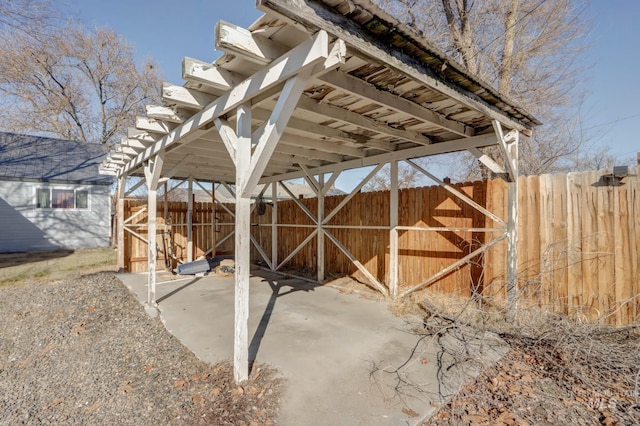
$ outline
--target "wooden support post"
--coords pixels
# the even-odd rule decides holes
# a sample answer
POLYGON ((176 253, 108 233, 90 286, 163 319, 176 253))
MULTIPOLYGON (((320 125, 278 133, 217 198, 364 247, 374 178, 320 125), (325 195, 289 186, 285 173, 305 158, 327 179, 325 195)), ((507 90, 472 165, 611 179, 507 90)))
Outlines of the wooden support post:
MULTIPOLYGON (((145 178, 148 188, 148 203, 147 207, 148 223, 148 287, 147 308, 155 310, 157 306, 156 299, 156 272, 157 250, 157 195, 158 183, 163 165, 164 161, 164 151, 157 154, 146 162, 144 169, 145 178)), ((153 311, 147 311, 151 314, 153 311)))
POLYGON ((124 232, 125 228, 124 207, 124 198, 126 190, 126 183, 127 177, 124 175, 118 179, 117 202, 117 251, 118 249, 117 258, 117 265, 120 272, 125 272, 125 251, 124 232))
POLYGON ((517 309, 518 293, 518 250, 517 246, 518 234, 518 146, 519 134, 517 130, 512 130, 504 135, 501 123, 494 119, 492 123, 497 137, 501 153, 504 159, 507 173, 508 189, 508 204, 507 211, 508 217, 506 230, 507 242, 507 275, 506 290, 507 302, 506 306, 508 314, 513 315, 517 309))
POLYGON ((318 201, 317 224, 317 280, 320 284, 325 280, 325 242, 323 226, 324 208, 324 174, 320 173, 318 176, 318 186, 317 195, 318 201))
POLYGON ((518 249, 517 245, 518 239, 518 180, 517 173, 518 151, 518 140, 517 139, 509 144, 509 158, 505 159, 512 162, 512 168, 516 174, 513 179, 508 182, 508 213, 507 236, 507 308, 508 312, 515 312, 519 296, 518 285, 518 249))
MULTIPOLYGON (((163 210, 164 228, 163 239, 165 239, 167 234, 168 228, 168 218, 169 214, 168 203, 168 180, 163 183, 163 210)), ((170 258, 171 251, 169 248, 169 244, 171 244, 171 238, 167 243, 166 248, 164 251, 163 255, 165 258, 165 270, 168 263, 172 265, 173 259, 170 258)))
POLYGON ((148 194, 148 292, 147 305, 154 308, 156 305, 156 273, 157 251, 157 229, 156 225, 157 221, 157 191, 154 189, 149 189, 148 194))
POLYGON ((193 178, 190 176, 188 179, 188 193, 187 216, 187 262, 193 262, 193 178))
POLYGON ((272 254, 271 256, 272 270, 275 271, 278 264, 278 209, 277 211, 278 204, 277 187, 278 183, 274 181, 271 185, 272 197, 272 219, 271 217, 272 227, 271 231, 272 233, 272 254))
POLYGON ((390 296, 395 299, 398 294, 398 278, 399 274, 398 261, 398 243, 399 239, 397 226, 398 226, 398 161, 390 161, 390 233, 389 276, 389 284, 390 296))
POLYGON ((249 305, 250 253, 251 242, 250 237, 250 215, 251 209, 249 196, 244 196, 241 188, 245 188, 251 161, 251 108, 250 103, 240 105, 237 109, 236 184, 235 242, 235 323, 234 346, 234 377, 237 384, 248 379, 248 327, 249 305))
POLYGON ((211 196, 212 208, 211 225, 212 223, 211 230, 212 234, 211 239, 211 256, 214 257, 216 256, 216 233, 217 217, 216 212, 217 208, 216 206, 215 191, 216 193, 215 186, 215 181, 211 181, 211 196))

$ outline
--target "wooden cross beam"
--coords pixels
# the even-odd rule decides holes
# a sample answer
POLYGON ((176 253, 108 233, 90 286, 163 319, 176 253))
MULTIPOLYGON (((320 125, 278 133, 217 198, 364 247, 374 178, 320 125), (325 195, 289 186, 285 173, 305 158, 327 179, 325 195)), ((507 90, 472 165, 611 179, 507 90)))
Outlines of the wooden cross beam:
POLYGON ((320 31, 311 39, 301 44, 240 83, 232 89, 209 104, 203 109, 172 131, 151 147, 148 148, 125 166, 120 173, 127 173, 158 152, 180 141, 193 132, 206 126, 214 120, 235 109, 241 104, 249 102, 255 97, 301 73, 305 72, 308 68, 312 69, 310 75, 318 75, 328 71, 340 65, 344 60, 345 46, 340 42, 334 43, 330 50, 327 33, 320 31))

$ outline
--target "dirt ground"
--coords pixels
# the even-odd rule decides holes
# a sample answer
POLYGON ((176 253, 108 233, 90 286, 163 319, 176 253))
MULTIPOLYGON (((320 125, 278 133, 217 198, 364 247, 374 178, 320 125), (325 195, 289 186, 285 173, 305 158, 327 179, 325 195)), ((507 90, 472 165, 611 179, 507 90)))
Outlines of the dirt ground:
POLYGON ((250 380, 240 385, 235 384, 230 361, 211 365, 200 360, 169 333, 158 318, 150 318, 126 287, 111 272, 116 268, 110 251, 93 250, 85 252, 45 254, 38 261, 33 254, 28 255, 26 264, 16 265, 19 255, 5 256, 5 265, 0 271, 5 278, 0 281, 0 392, 0 425, 35 424, 119 424, 123 425, 162 424, 275 425, 280 404, 280 387, 284 383, 277 371, 261 365, 254 366, 250 380))

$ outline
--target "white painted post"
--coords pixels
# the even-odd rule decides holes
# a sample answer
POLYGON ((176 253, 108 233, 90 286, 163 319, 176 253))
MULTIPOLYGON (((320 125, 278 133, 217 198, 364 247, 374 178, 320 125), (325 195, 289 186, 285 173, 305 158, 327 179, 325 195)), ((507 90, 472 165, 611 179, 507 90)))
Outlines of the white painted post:
POLYGON ((278 183, 274 181, 271 185, 272 197, 272 219, 271 217, 272 225, 272 255, 271 260, 272 266, 271 270, 275 271, 278 264, 278 213, 277 208, 278 204, 277 187, 278 183))
POLYGON ((156 275, 157 241, 157 190, 154 188, 149 188, 148 193, 148 266, 148 295, 147 304, 150 306, 156 306, 156 275))
POLYGON ((320 173, 318 176, 318 188, 317 195, 318 201, 317 224, 317 281, 321 284, 325 278, 325 237, 323 226, 324 213, 325 208, 324 197, 324 174, 320 173))
POLYGON ((245 188, 246 180, 250 173, 251 155, 251 103, 241 104, 237 109, 236 180, 235 245, 235 323, 234 346, 234 376, 236 383, 248 380, 248 327, 249 305, 250 253, 250 215, 251 209, 249 196, 244 197, 241 188, 245 188))
POLYGON ((127 177, 124 175, 118 179, 117 198, 117 251, 118 249, 117 258, 118 268, 120 272, 125 272, 125 263, 124 220, 124 199, 126 188, 126 183, 127 177))
MULTIPOLYGON (((169 189, 168 180, 163 183, 163 207, 164 229, 165 233, 163 233, 163 239, 167 238, 166 237, 166 233, 168 230, 168 191, 169 189)), ((164 245, 165 249, 164 255, 165 259, 165 265, 172 262, 172 258, 171 260, 169 256, 170 251, 169 246, 172 243, 169 239, 168 244, 164 245)), ((166 271, 166 265, 165 268, 166 271)))
POLYGON ((518 296, 518 250, 517 246, 518 236, 518 178, 517 174, 518 166, 518 138, 516 133, 515 140, 508 145, 508 157, 505 161, 510 161, 515 174, 508 182, 508 213, 507 236, 507 312, 514 313, 517 308, 518 296))
POLYGON ((148 222, 148 289, 147 308, 157 308, 156 297, 156 271, 157 249, 157 195, 158 183, 164 160, 164 152, 160 152, 155 156, 148 160, 144 167, 144 172, 148 190, 148 202, 147 206, 148 222))
POLYGON ((398 265, 398 228, 397 230, 398 222, 398 161, 390 161, 390 240, 389 275, 389 288, 391 297, 394 299, 398 296, 398 274, 399 270, 398 265))
POLYGON ((187 262, 193 262, 193 178, 189 175, 188 182, 188 194, 187 217, 187 262))
POLYGON ((217 220, 216 211, 217 209, 215 195, 215 181, 211 180, 211 200, 212 206, 211 227, 211 256, 214 257, 216 256, 216 243, 217 245, 216 236, 216 226, 217 220))

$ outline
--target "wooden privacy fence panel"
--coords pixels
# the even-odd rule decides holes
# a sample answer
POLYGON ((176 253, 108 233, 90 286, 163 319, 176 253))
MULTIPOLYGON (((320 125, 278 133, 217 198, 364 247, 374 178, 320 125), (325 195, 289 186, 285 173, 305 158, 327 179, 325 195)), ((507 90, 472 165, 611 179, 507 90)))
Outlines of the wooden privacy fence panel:
MULTIPOLYGON (((187 202, 168 202, 166 218, 164 202, 158 202, 157 216, 158 246, 158 268, 162 269, 165 264, 165 248, 170 256, 173 252, 174 257, 169 256, 172 267, 176 267, 179 259, 183 261, 187 259, 188 224, 187 217, 187 202)), ((125 234, 125 245, 124 249, 125 259, 125 271, 132 272, 147 272, 148 235, 147 228, 148 217, 146 209, 146 200, 136 199, 124 199, 125 234), (127 218, 134 218, 127 222, 127 218)), ((203 255, 210 249, 215 241, 212 203, 193 203, 192 233, 193 249, 193 260, 203 255)))
MULTIPOLYGON (((519 283, 523 304, 533 304, 590 320, 602 319, 614 324, 628 324, 640 319, 640 286, 638 278, 640 259, 640 215, 639 180, 638 176, 627 176, 620 185, 605 177, 607 171, 519 177, 519 283)), ((462 228, 458 230, 399 230, 399 280, 400 292, 422 282, 500 235, 500 231, 488 232, 471 231, 464 228, 501 228, 499 224, 438 186, 399 190, 399 227, 462 228)), ((324 227, 352 253, 377 280, 389 283, 389 242, 390 198, 388 192, 359 193, 324 227)), ((481 293, 483 297, 505 298, 506 241, 502 241, 487 251, 431 285, 430 290, 464 296, 481 293)), ((292 200, 278 202, 277 254, 279 264, 302 243, 317 227, 311 218, 292 200)), ((454 185, 479 204, 503 219, 507 217, 507 185, 502 179, 454 185)), ((347 274, 366 282, 366 278, 327 237, 325 243, 325 268, 328 273, 347 274)), ((269 259, 272 253, 271 206, 267 205, 265 214, 252 213, 252 236, 269 259)), ((128 234, 126 250, 133 270, 146 270, 146 244, 128 234)), ((286 264, 298 268, 315 269, 317 264, 315 236, 286 264)), ((233 230, 233 216, 221 206, 216 207, 216 237, 219 242, 233 230)), ((169 209, 173 223, 185 223, 186 203, 172 203, 169 209)), ((195 239, 198 253, 208 250, 212 241, 205 225, 195 239)), ((177 255, 183 257, 186 244, 186 228, 174 227, 177 255)), ((194 220, 194 224, 210 222, 211 204, 194 207, 204 217, 194 220)), ((234 253, 234 240, 231 236, 218 245, 217 253, 234 253)), ((329 214, 346 196, 325 198, 325 215, 329 214)), ((299 200, 317 216, 317 198, 299 200)), ((252 246, 252 261, 263 261, 260 251, 252 246)), ((135 214, 140 205, 127 204, 127 215, 135 214)), ((159 202, 158 217, 162 223, 163 207, 159 202)), ((145 222, 145 214, 134 219, 145 222)), ((233 212, 233 205, 226 205, 227 209, 233 212)), ((144 236, 145 227, 138 231, 144 236)))
MULTIPOLYGON (((553 311, 561 312, 591 321, 599 319, 614 324, 630 324, 640 320, 640 281, 638 277, 640 234, 640 213, 638 169, 620 182, 608 177, 609 172, 602 171, 523 177, 519 178, 519 231, 518 248, 519 258, 518 278, 523 302, 537 304, 553 311)), ((485 256, 485 294, 504 296, 505 262, 506 242, 502 242, 485 256)), ((489 191, 492 202, 488 207, 502 217, 506 214, 506 203, 500 197, 506 197, 506 183, 492 180, 489 191)))

